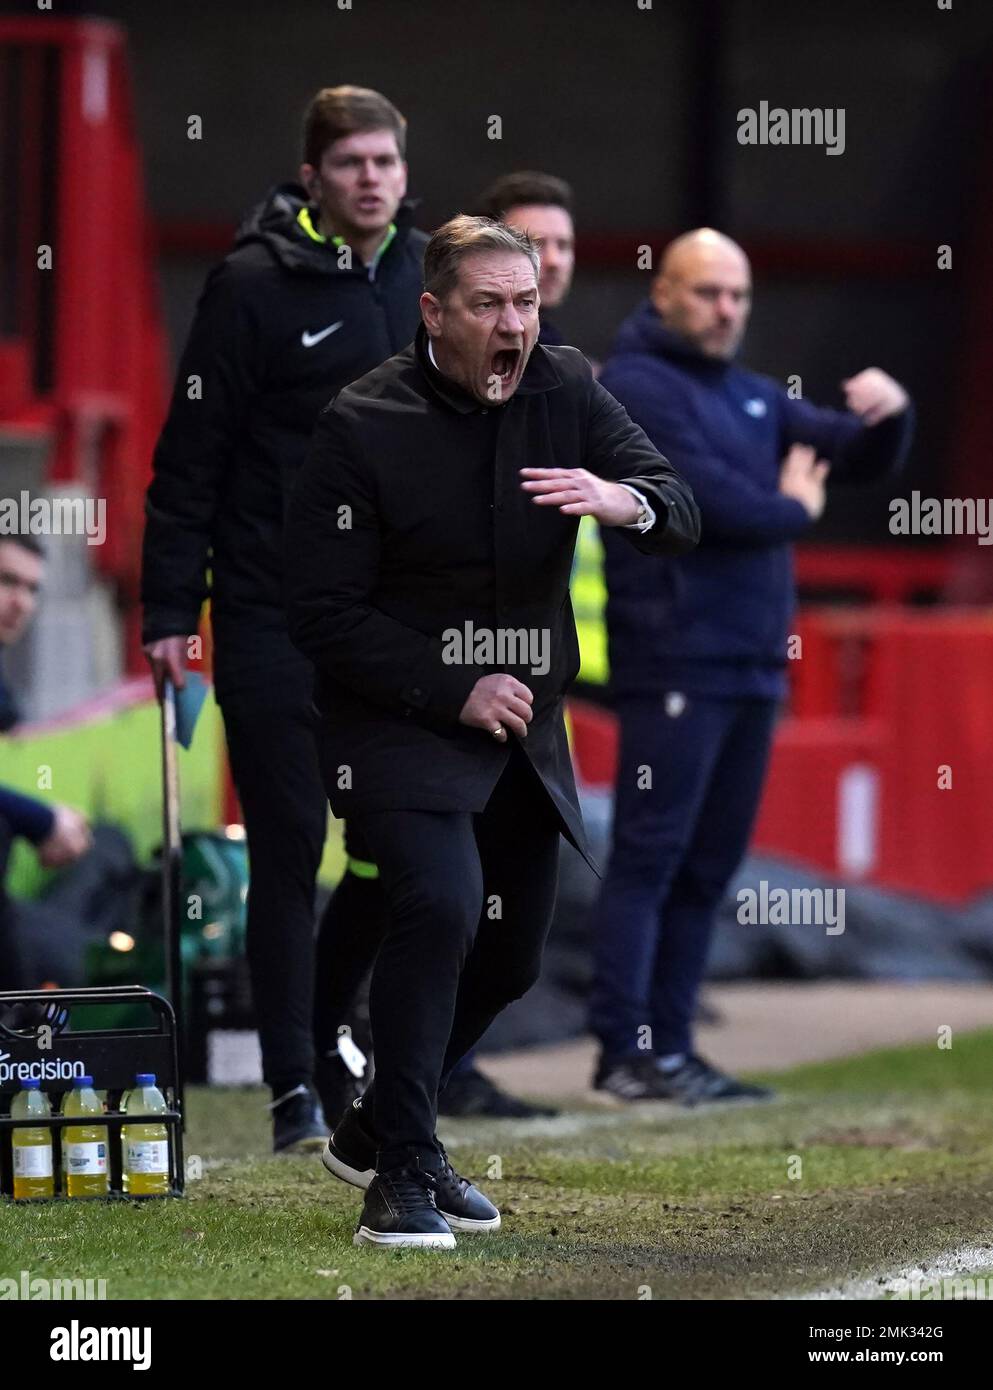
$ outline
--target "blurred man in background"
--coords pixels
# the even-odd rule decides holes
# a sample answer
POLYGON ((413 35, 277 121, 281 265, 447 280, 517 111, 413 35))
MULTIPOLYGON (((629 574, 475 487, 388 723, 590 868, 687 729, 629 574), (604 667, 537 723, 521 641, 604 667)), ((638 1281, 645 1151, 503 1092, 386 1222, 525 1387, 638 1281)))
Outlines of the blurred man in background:
POLYGON ((412 227, 413 204, 407 200, 406 120, 384 96, 368 89, 344 86, 319 91, 306 113, 300 183, 277 187, 243 225, 233 250, 208 278, 182 359, 172 406, 158 445, 148 497, 143 571, 144 641, 158 683, 166 676, 179 685, 211 577, 215 691, 223 714, 232 770, 243 812, 250 858, 247 946, 265 1079, 271 1088, 275 1151, 322 1146, 328 1130, 312 1083, 322 1084, 322 1067, 337 1075, 337 1056, 315 1058, 313 1035, 315 883, 326 832, 327 804, 316 760, 312 721, 312 667, 289 641, 283 602, 283 517, 318 414, 339 390, 409 343, 418 324, 424 235, 412 227))
POLYGON ((609 661, 621 736, 612 851, 594 918, 596 954, 591 1023, 602 1048, 594 1084, 624 1100, 659 1098, 688 1102, 765 1098, 769 1093, 723 1074, 694 1053, 691 1026, 717 907, 744 853, 761 793, 778 704, 785 692, 786 648, 794 600, 790 542, 805 535, 824 509, 827 469, 834 481, 868 482, 900 467, 910 444, 913 412, 905 389, 880 369, 868 368, 842 383, 847 411, 824 409, 790 397, 783 388, 734 364, 752 308, 750 266, 739 245, 705 228, 677 238, 667 249, 649 299, 623 325, 602 374, 603 383, 691 485, 702 515, 702 541, 695 555, 632 565, 611 531, 604 531, 608 596, 609 661))
POLYGON ((535 171, 521 171, 504 175, 492 183, 479 198, 475 213, 503 222, 528 235, 538 251, 541 261, 539 288, 541 303, 541 326, 538 342, 545 346, 563 345, 564 340, 549 314, 564 302, 571 288, 575 263, 575 236, 573 220, 573 194, 569 184, 555 176, 535 171))
POLYGON ((43 551, 36 538, 28 534, 0 535, 0 733, 8 732, 19 720, 20 713, 13 693, 6 683, 3 668, 3 651, 19 640, 27 628, 37 608, 44 571, 43 551))
MULTIPOLYGON (((9 857, 15 839, 21 836, 33 845, 43 866, 50 868, 60 867, 79 858, 90 847, 91 837, 85 817, 66 805, 50 805, 0 785, 0 990, 28 989, 40 982, 28 980, 18 947, 13 906, 5 890, 9 857)), ((34 536, 18 534, 0 537, 0 733, 7 733, 18 721, 16 701, 3 679, 2 662, 3 650, 20 639, 36 610, 45 566, 42 549, 34 536)))

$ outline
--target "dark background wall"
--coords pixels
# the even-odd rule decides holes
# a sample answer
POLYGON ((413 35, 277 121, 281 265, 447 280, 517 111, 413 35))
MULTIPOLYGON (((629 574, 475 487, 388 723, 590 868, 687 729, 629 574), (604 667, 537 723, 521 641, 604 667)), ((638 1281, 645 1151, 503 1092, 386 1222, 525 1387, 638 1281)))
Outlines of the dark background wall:
MULTIPOLYGON (((982 77, 989 74, 993 5, 956 0, 948 13, 929 0, 658 0, 646 11, 630 0, 359 0, 343 12, 334 0, 110 0, 83 6, 56 2, 57 12, 107 15, 127 28, 132 46, 135 101, 152 213, 166 226, 193 221, 233 225, 269 185, 295 174, 301 109, 317 87, 350 81, 383 89, 408 117, 411 190, 422 199, 420 222, 429 229, 468 204, 490 177, 516 167, 541 167, 566 177, 576 188, 578 229, 585 240, 609 237, 608 261, 580 263, 573 297, 558 318, 569 336, 592 355, 604 356, 618 322, 645 294, 647 275, 636 268, 637 247, 707 221, 741 240, 756 257, 757 296, 745 359, 780 379, 799 372, 809 397, 836 403, 839 378, 871 363, 886 367, 910 386, 921 408, 921 428, 907 485, 939 490, 957 394, 970 239, 983 231, 970 217, 979 180, 989 178, 990 139, 983 113, 982 77), (737 109, 763 101, 788 107, 844 107, 846 152, 833 158, 817 147, 741 147, 737 142, 737 109), (955 247, 955 271, 936 270, 936 249, 943 242, 955 247), (203 117, 203 140, 185 137, 190 114, 203 117), (487 119, 502 116, 503 140, 487 139, 487 119)), ((161 260, 165 305, 174 342, 184 334, 208 259, 172 251, 161 260)), ((879 496, 834 500, 820 533, 853 539, 886 537, 879 496)))

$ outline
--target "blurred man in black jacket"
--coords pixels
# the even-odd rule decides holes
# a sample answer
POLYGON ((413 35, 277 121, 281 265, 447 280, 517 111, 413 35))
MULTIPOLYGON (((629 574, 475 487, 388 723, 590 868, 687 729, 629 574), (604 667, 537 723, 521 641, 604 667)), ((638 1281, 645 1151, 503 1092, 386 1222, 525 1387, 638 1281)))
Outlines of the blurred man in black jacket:
POLYGON ((390 921, 373 972, 370 1000, 377 1078, 336 1127, 324 1159, 331 1171, 368 1191, 356 1239, 360 1242, 451 1248, 455 1229, 493 1230, 501 1218, 491 1203, 453 1170, 435 1136, 438 1086, 506 1004, 534 983, 554 903, 560 833, 588 856, 566 737, 562 699, 580 664, 568 586, 579 516, 591 515, 646 554, 679 553, 696 545, 700 519, 688 488, 605 390, 577 349, 538 347, 538 256, 527 237, 485 218, 457 217, 436 232, 426 250, 422 320, 415 343, 341 393, 320 418, 311 451, 292 498, 287 525, 287 590, 292 638, 316 666, 320 756, 332 810, 353 819, 380 871, 390 921))
POLYGON ((417 325, 424 235, 412 227, 413 204, 406 202, 405 119, 382 95, 363 88, 341 87, 320 91, 306 113, 301 184, 276 188, 240 229, 235 248, 208 277, 179 369, 176 393, 154 459, 154 478, 148 493, 143 573, 144 642, 158 682, 168 675, 178 686, 211 578, 215 689, 223 713, 234 779, 245 819, 251 865, 248 913, 248 952, 266 1081, 273 1091, 274 1148, 279 1151, 322 1144, 327 1130, 313 1090, 312 998, 315 879, 325 837, 327 808, 315 759, 312 725, 312 667, 288 640, 283 599, 283 524, 287 501, 319 411, 337 391, 408 343, 417 325))

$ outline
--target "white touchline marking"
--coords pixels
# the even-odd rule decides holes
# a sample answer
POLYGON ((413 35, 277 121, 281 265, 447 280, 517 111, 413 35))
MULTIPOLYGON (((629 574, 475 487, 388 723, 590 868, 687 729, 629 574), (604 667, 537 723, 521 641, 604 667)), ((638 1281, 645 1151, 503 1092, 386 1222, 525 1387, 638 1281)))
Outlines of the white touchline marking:
POLYGON ((776 1299, 815 1300, 884 1300, 886 1295, 906 1292, 913 1284, 945 1279, 964 1278, 977 1271, 993 1270, 993 1235, 985 1239, 989 1243, 973 1243, 940 1253, 927 1259, 926 1266, 909 1266, 856 1279, 848 1279, 813 1292, 775 1295, 776 1299))
MULTIPOLYGON (((605 1108, 595 1111, 575 1111, 554 1117, 488 1120, 485 1116, 471 1117, 472 1129, 443 1139, 447 1148, 478 1145, 480 1133, 493 1131, 512 1139, 567 1137, 599 1130, 647 1128, 652 1133, 654 1121, 688 1117, 689 1113, 665 1101, 650 1101, 639 1103, 626 1103, 623 1109, 605 1108)), ((450 1118, 441 1114, 438 1124, 443 1128, 450 1118)))

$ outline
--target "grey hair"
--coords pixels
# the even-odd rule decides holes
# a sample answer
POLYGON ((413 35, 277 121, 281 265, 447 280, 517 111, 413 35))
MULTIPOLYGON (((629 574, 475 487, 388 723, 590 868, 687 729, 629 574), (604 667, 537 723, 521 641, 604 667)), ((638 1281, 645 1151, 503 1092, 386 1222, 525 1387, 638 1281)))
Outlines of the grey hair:
POLYGON ((522 254, 529 259, 537 279, 540 271, 539 253, 528 235, 491 218, 460 214, 441 226, 430 239, 424 253, 424 290, 440 300, 446 298, 457 283, 459 263, 468 255, 483 252, 512 252, 522 254))

